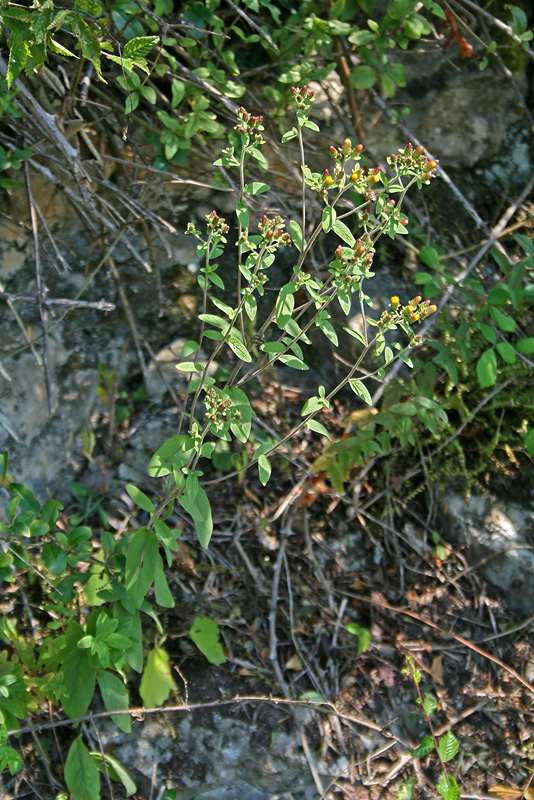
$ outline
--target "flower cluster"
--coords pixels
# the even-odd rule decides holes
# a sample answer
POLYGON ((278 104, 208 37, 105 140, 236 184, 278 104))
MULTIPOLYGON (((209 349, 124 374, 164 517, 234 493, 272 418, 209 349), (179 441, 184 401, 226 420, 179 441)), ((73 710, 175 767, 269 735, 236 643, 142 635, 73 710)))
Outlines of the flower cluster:
POLYGON ((297 111, 301 111, 305 112, 310 106, 314 98, 314 91, 309 89, 305 84, 302 88, 295 87, 291 87, 291 96, 297 111))
POLYGON ((408 143, 405 148, 400 150, 400 155, 392 154, 387 160, 391 167, 400 175, 415 174, 418 180, 427 183, 434 177, 436 177, 436 170, 440 160, 429 160, 424 153, 424 148, 420 145, 414 149, 412 144, 408 143))
POLYGON ((234 129, 244 135, 248 136, 248 145, 261 146, 265 141, 260 132, 264 130, 263 121, 263 115, 256 116, 249 113, 244 107, 239 107, 237 114, 238 122, 234 129))
MULTIPOLYGON (((222 396, 213 386, 206 391, 205 403, 206 409, 205 418, 213 425, 216 430, 220 430, 223 425, 228 419, 230 409, 232 405, 232 399, 222 396)), ((237 420, 241 417, 240 412, 237 411, 232 414, 232 420, 237 420)))
POLYGON ((289 232, 284 232, 285 222, 282 217, 278 215, 274 218, 270 218, 266 215, 263 215, 261 220, 258 224, 258 228, 262 235, 263 240, 269 245, 275 244, 278 245, 287 245, 291 244, 291 238, 289 232))
POLYGON ((343 161, 350 159, 359 159, 361 151, 363 150, 363 145, 359 144, 353 147, 351 139, 346 138, 340 148, 336 148, 335 146, 331 145, 329 149, 331 156, 335 158, 336 162, 343 161))
POLYGON ((225 223, 225 218, 219 217, 215 210, 214 210, 204 217, 208 223, 207 226, 208 231, 212 232, 216 235, 223 235, 229 232, 229 225, 225 223))
POLYGON ((400 306, 400 301, 398 296, 391 297, 391 307, 393 311, 401 314, 404 319, 410 323, 421 322, 428 316, 437 311, 436 305, 431 305, 429 299, 422 301, 421 295, 416 295, 409 303, 404 306, 400 306))

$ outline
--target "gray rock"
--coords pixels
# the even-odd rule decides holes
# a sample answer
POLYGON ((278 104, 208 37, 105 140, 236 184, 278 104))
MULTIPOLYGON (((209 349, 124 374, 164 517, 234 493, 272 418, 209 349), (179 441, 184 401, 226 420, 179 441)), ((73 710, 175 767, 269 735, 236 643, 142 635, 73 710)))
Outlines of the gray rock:
POLYGON ((529 616, 534 606, 534 557, 532 532, 534 528, 534 497, 529 503, 521 504, 515 500, 476 495, 467 500, 457 492, 450 491, 445 495, 446 513, 439 525, 445 537, 453 543, 465 547, 468 561, 471 565, 482 560, 479 571, 497 591, 506 605, 517 614, 529 616))

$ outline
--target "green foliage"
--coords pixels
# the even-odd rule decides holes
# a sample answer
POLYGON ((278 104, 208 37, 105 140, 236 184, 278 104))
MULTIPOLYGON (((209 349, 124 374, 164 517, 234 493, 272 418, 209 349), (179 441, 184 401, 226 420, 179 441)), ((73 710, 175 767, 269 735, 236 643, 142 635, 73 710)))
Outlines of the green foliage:
POLYGON ((190 630, 190 635, 192 640, 211 664, 219 665, 226 662, 223 648, 219 640, 219 627, 215 621, 209 618, 196 618, 190 630))
MULTIPOLYGON (((419 258, 430 270, 416 272, 415 280, 422 288, 427 302, 452 291, 461 304, 462 311, 442 312, 437 319, 437 335, 429 340, 424 359, 414 360, 413 374, 409 381, 398 381, 385 388, 380 410, 374 409, 349 437, 328 444, 313 466, 314 470, 326 472, 335 490, 341 493, 355 466, 365 464, 375 457, 391 457, 396 440, 402 447, 439 449, 439 463, 434 474, 440 479, 457 475, 462 477, 467 493, 482 475, 507 469, 507 461, 517 468, 533 453, 534 434, 531 419, 530 388, 532 377, 528 359, 534 348, 531 319, 534 296, 532 277, 534 266, 534 245, 524 234, 514 234, 517 257, 512 262, 496 247, 492 249, 490 261, 500 272, 489 281, 471 275, 460 279, 445 268, 435 245, 424 245, 419 252, 419 258), (473 409, 479 407, 479 412, 472 422, 492 433, 477 451, 472 447, 458 459, 459 450, 454 431, 472 417, 473 409), (494 399, 486 401, 496 389, 511 380, 514 401, 511 405, 509 392, 497 393, 494 399), (444 451, 441 445, 444 441, 450 442, 444 451)), ((351 388, 371 406, 371 398, 365 396, 365 387, 355 386, 351 381, 351 388)), ((432 464, 429 459, 430 473, 434 476, 432 464)))
MULTIPOLYGON (((436 751, 442 770, 442 775, 435 788, 445 800, 459 800, 460 794, 460 788, 454 777, 448 773, 445 764, 451 761, 457 754, 460 748, 460 744, 451 729, 438 739, 434 731, 431 718, 438 706, 437 702, 431 695, 427 694, 423 697, 420 688, 422 675, 411 655, 406 656, 407 666, 401 671, 412 679, 417 692, 417 703, 422 709, 431 734, 425 736, 419 746, 410 751, 412 758, 422 759, 436 751)), ((410 778, 397 793, 396 800, 410 800, 414 797, 415 778, 410 778)))

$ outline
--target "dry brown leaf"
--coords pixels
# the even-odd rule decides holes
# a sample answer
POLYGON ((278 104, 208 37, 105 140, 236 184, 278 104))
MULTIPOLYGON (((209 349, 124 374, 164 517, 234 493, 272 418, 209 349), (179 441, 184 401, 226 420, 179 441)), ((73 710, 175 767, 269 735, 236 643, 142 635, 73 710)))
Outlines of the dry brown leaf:
POLYGON ((523 790, 518 787, 508 786, 504 784, 496 784, 488 788, 488 792, 495 795, 502 800, 519 800, 523 794, 523 790))
POLYGON ((285 668, 289 670, 298 671, 302 670, 303 664, 300 658, 296 653, 285 663, 285 668))
POLYGON ((442 664, 443 656, 438 654, 433 660, 430 668, 428 671, 433 680, 440 686, 444 686, 443 674, 442 671, 442 664))

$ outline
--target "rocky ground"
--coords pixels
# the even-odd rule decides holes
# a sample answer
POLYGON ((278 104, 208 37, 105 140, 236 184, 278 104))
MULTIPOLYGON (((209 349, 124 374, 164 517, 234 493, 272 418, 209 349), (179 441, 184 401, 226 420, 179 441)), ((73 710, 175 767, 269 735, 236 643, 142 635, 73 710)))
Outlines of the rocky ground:
MULTIPOLYGON (((185 706, 165 716, 140 718, 128 738, 105 720, 85 727, 88 738, 116 755, 137 782, 135 797, 188 800, 285 800, 394 798, 411 777, 419 797, 435 797, 440 768, 434 754, 414 760, 409 753, 428 733, 413 680, 403 672, 409 654, 422 672, 421 690, 436 697, 435 731, 441 735, 452 729, 460 742, 460 753, 450 766, 464 797, 527 798, 534 764, 533 508, 532 486, 511 478, 489 496, 463 499, 460 486, 432 487, 415 502, 404 504, 402 482, 396 484, 387 505, 380 502, 382 487, 356 471, 343 498, 335 494, 320 475, 304 476, 295 468, 319 455, 318 443, 303 438, 290 455, 291 466, 281 459, 266 490, 252 477, 214 487, 215 533, 208 553, 201 552, 186 524, 172 575, 177 605, 164 622, 178 686, 174 704, 185 706), (197 615, 211 616, 221 628, 227 663, 210 666, 185 634, 197 615), (351 624, 361 627, 359 637, 344 627, 351 624), (369 647, 358 647, 368 630, 369 647)), ((173 364, 181 342, 191 337, 198 305, 195 243, 181 233, 192 216, 197 222, 214 207, 229 214, 231 197, 206 186, 153 182, 109 214, 113 224, 104 231, 89 208, 73 203, 73 184, 53 185, 38 166, 43 157, 30 167, 35 203, 42 213, 41 264, 50 296, 88 304, 49 307, 45 350, 39 306, 16 298, 37 295, 36 261, 23 190, 15 190, 4 205, 0 232, 2 301, 0 450, 10 449, 10 470, 44 499, 51 493, 96 528, 103 512, 117 525, 126 513, 123 485, 128 478, 151 490, 145 470, 150 453, 174 430, 179 390, 173 364), (140 212, 148 222, 123 232, 123 221, 140 212)), ((431 195, 432 223, 423 200, 414 201, 413 214, 451 249, 482 245, 510 203, 527 216, 533 212, 524 196, 532 170, 531 115, 527 84, 468 69, 461 72, 441 52, 407 54, 408 87, 395 101, 413 107, 408 130, 392 125, 380 99, 364 101, 362 119, 370 152, 380 160, 407 140, 421 140, 441 161, 444 176, 431 195)), ((23 772, 0 785, 5 798, 54 798, 70 733, 60 728, 40 734, 42 749, 23 739, 29 755, 23 772)), ((264 421, 281 429, 299 412, 306 386, 284 373, 259 387, 255 403, 264 421)), ((347 130, 339 85, 326 83, 320 90, 316 113, 327 141, 342 141, 347 130)), ((411 291, 414 269, 409 250, 386 251, 375 289, 378 300, 390 297, 392 282, 411 291)), ((110 180, 123 191, 131 179, 131 168, 105 159, 113 152, 131 159, 131 150, 114 135, 113 147, 101 153, 106 169, 92 164, 96 188, 116 203, 110 180)), ((335 410, 339 425, 355 410, 352 399, 343 397, 335 410)), ((290 210, 289 184, 279 179, 277 203, 290 210)), ((309 157, 323 157, 316 143, 309 157)), ((109 796, 122 797, 115 783, 109 796)))

